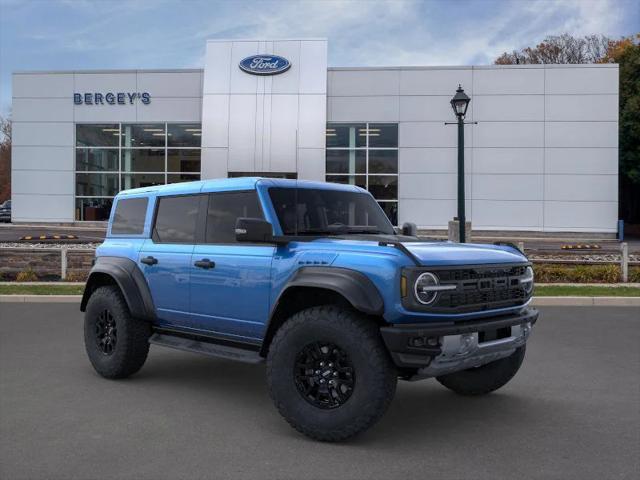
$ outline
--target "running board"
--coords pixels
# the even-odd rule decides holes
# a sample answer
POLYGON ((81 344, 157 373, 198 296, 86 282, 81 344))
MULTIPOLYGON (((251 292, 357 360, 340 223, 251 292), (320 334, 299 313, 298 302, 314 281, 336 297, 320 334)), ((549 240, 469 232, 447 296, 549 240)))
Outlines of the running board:
POLYGON ((208 342, 161 333, 155 333, 149 338, 149 343, 166 347, 223 358, 230 360, 238 361, 255 364, 264 362, 264 358, 256 351, 248 350, 236 347, 208 342))

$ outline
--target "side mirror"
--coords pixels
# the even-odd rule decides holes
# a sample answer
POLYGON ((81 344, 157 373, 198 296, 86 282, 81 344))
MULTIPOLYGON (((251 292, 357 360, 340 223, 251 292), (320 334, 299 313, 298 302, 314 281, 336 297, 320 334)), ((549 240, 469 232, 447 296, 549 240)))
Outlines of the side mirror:
POLYGON ((402 234, 406 236, 417 236, 417 227, 415 223, 409 222, 407 222, 403 224, 402 229, 402 234))
POLYGON ((237 219, 235 228, 236 240, 239 242, 262 243, 271 243, 273 240, 273 234, 272 225, 264 219, 258 218, 251 218, 241 217, 237 219))

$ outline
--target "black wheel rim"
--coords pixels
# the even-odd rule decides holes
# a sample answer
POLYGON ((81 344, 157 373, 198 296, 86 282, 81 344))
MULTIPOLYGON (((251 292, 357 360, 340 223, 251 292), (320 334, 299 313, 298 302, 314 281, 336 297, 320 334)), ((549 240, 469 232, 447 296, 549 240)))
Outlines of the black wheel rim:
POLYGON ((103 310, 98 316, 95 329, 97 346, 101 353, 105 355, 112 355, 114 351, 117 340, 117 332, 115 320, 112 314, 107 310, 103 310))
POLYGON ((297 354, 294 370, 294 376, 296 387, 303 398, 316 407, 323 409, 333 409, 342 406, 352 395, 356 379, 354 369, 349 357, 343 350, 334 344, 322 342, 316 342, 307 345, 297 354))

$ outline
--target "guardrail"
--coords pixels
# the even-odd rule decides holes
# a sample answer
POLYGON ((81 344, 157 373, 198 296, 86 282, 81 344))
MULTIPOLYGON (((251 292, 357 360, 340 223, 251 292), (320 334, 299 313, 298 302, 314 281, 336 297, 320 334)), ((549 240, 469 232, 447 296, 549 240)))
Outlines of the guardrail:
MULTIPOLYGON (((13 271, 21 271, 30 269, 37 273, 36 269, 52 274, 53 270, 59 272, 60 280, 67 280, 70 270, 69 259, 77 254, 90 254, 91 258, 95 253, 95 249, 89 248, 70 248, 66 246, 56 247, 48 247, 39 248, 31 247, 0 247, 0 260, 9 252, 15 252, 35 254, 42 253, 59 253, 59 259, 56 266, 52 266, 51 258, 40 262, 46 265, 37 265, 37 260, 30 260, 26 258, 21 262, 17 262, 20 266, 12 269, 6 266, 4 261, 0 261, 0 272, 13 271)), ((597 265, 619 265, 621 270, 621 282, 628 283, 629 276, 629 267, 640 265, 640 261, 630 261, 627 243, 620 243, 620 261, 610 260, 558 259, 532 259, 532 263, 536 264, 597 265)), ((72 269, 74 274, 80 272, 88 273, 90 267, 85 260, 85 269, 75 264, 72 269)), ((519 249, 524 252, 524 246, 522 242, 518 242, 519 249)))
MULTIPOLYGON (((619 265, 621 270, 621 279, 622 283, 629 283, 629 266, 640 266, 640 261, 631 261, 629 257, 628 243, 622 242, 620 245, 620 261, 608 260, 595 260, 573 259, 533 259, 532 263, 536 264, 579 265, 619 265)), ((520 251, 525 252, 524 242, 518 241, 516 244, 520 251)), ((575 252, 584 253, 584 250, 576 250, 575 252)))

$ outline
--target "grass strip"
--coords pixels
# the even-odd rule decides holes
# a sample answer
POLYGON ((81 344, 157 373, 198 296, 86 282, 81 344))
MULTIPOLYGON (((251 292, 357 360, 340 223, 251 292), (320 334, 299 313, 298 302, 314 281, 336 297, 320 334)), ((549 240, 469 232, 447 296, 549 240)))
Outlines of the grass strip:
POLYGON ((0 295, 81 295, 84 290, 84 285, 60 285, 52 284, 50 285, 0 285, 0 295))
MULTIPOLYGON (((561 286, 537 285, 534 292, 534 296, 588 296, 592 297, 603 296, 636 297, 640 296, 640 288, 623 286, 617 287, 612 287, 595 285, 591 286, 561 286)), ((0 285, 0 295, 81 295, 84 289, 84 285, 58 285, 53 283, 49 285, 0 285)))

